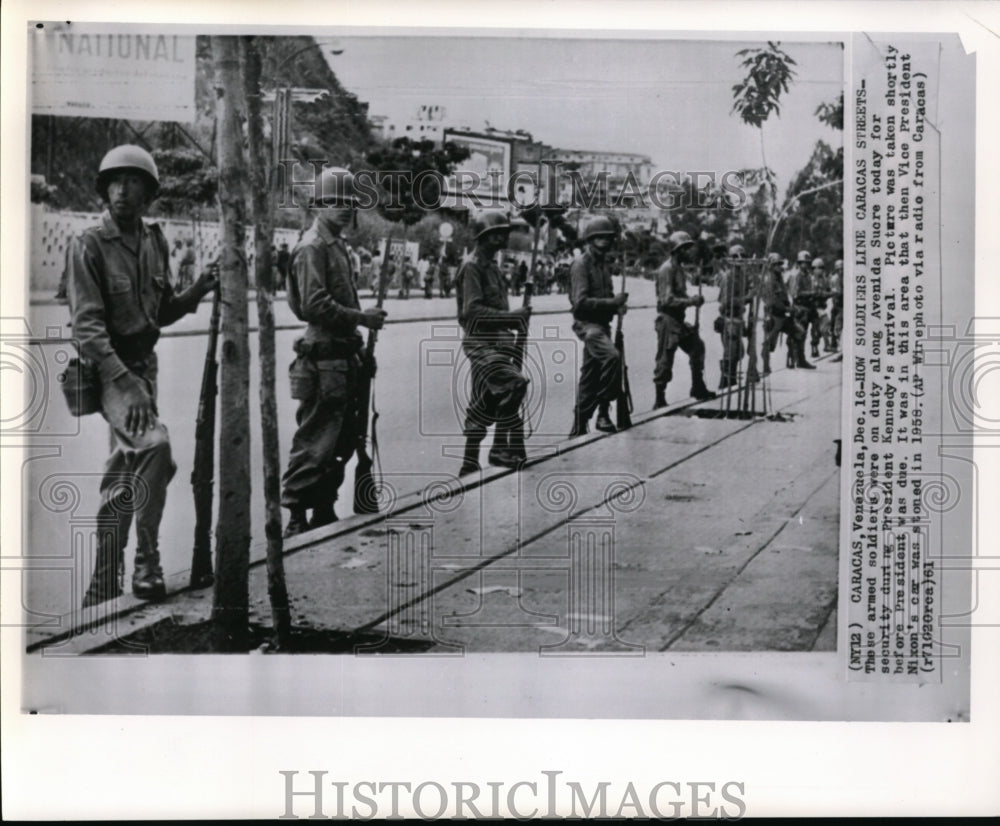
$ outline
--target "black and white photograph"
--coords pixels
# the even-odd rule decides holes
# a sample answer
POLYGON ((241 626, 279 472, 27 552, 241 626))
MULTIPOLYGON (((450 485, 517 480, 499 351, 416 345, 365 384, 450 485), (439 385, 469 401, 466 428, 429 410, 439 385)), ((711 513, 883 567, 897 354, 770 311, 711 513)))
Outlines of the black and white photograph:
MULTIPOLYGON (((425 732, 437 717, 507 725, 509 750, 527 723, 619 722, 611 737, 625 743, 639 723, 769 721, 949 724, 972 731, 974 638, 999 624, 983 509, 992 479, 981 449, 994 433, 992 360, 1000 331, 976 287, 981 254, 995 243, 977 232, 984 160, 975 150, 984 64, 966 36, 830 23, 825 28, 681 26, 660 15, 646 28, 589 9, 588 26, 518 13, 516 23, 338 17, 186 20, 62 19, 59 13, 13 20, 25 59, 20 119, 5 107, 4 128, 22 133, 24 167, 3 198, 21 254, 5 249, 2 323, 4 507, 20 528, 4 534, 4 653, 19 663, 12 711, 23 720, 84 715, 93 737, 103 719, 254 718, 256 725, 315 718, 363 739, 367 719, 386 718, 425 732)), ((561 747, 563 762, 528 762, 503 788, 460 772, 440 740, 428 748, 452 767, 420 775, 378 766, 374 743, 354 769, 323 750, 266 771, 269 798, 217 816, 526 816, 720 816, 754 814, 753 770, 697 776, 688 771, 593 774, 561 747)), ((192 800, 103 810, 113 817, 199 812, 192 800)))

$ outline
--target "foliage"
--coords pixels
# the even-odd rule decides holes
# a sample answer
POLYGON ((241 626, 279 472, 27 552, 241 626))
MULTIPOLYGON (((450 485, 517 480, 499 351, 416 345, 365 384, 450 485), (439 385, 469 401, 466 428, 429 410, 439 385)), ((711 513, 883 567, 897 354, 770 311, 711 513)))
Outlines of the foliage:
POLYGON ((374 173, 403 173, 388 175, 378 175, 375 182, 381 190, 378 205, 378 212, 388 220, 410 226, 421 220, 426 213, 418 203, 426 205, 436 205, 440 203, 440 188, 435 183, 433 175, 419 173, 435 173, 440 178, 450 173, 457 164, 469 156, 468 150, 450 142, 438 149, 433 141, 427 139, 414 141, 405 137, 394 139, 391 143, 376 148, 367 154, 365 166, 374 173), (412 188, 414 181, 420 181, 421 191, 415 193, 412 188))
POLYGON ((769 41, 766 48, 749 48, 738 51, 737 56, 745 58, 740 65, 748 72, 746 79, 732 87, 734 102, 732 112, 738 113, 742 120, 749 125, 760 128, 772 113, 780 114, 779 99, 781 94, 788 91, 789 82, 796 74, 791 67, 796 65, 794 60, 778 48, 778 44, 769 41))
POLYGON ((160 174, 160 188, 157 200, 157 209, 160 214, 171 216, 190 216, 196 207, 209 207, 214 206, 218 190, 218 171, 202 153, 185 147, 164 149, 156 149, 152 153, 160 174))

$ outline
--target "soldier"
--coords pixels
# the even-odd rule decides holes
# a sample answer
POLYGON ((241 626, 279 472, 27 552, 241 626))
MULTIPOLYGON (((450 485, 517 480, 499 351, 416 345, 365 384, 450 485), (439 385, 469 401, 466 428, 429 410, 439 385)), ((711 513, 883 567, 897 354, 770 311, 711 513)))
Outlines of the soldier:
POLYGON ((830 288, 832 295, 832 303, 830 323, 830 351, 835 352, 839 346, 839 339, 842 331, 843 321, 843 300, 844 296, 843 273, 843 261, 839 259, 834 262, 834 270, 830 280, 830 288))
POLYGON ((471 391, 463 431, 466 441, 460 475, 478 471, 480 446, 490 425, 495 425, 494 439, 489 455, 489 464, 504 467, 517 467, 523 459, 518 446, 510 444, 511 431, 519 424, 520 408, 527 390, 528 381, 514 364, 516 345, 515 331, 526 334, 531 313, 530 307, 510 311, 505 281, 495 261, 497 253, 506 247, 511 227, 507 217, 499 213, 485 213, 474 224, 476 244, 472 258, 462 265, 455 281, 459 323, 463 330, 463 350, 471 365, 471 391))
MULTIPOLYGON (((738 385, 738 366, 745 353, 742 338, 749 333, 749 323, 745 318, 745 311, 752 298, 748 267, 733 263, 718 269, 719 287, 719 316, 714 324, 722 339, 723 357, 720 363, 720 389, 738 385)), ((745 258, 744 248, 740 245, 735 245, 728 249, 729 258, 735 262, 745 258)), ((758 381, 755 365, 751 365, 748 371, 748 382, 758 381)))
POLYGON ((815 258, 811 263, 811 270, 812 288, 814 295, 813 302, 816 309, 816 318, 811 333, 812 357, 819 358, 819 341, 823 339, 825 352, 832 352, 830 340, 830 315, 827 311, 827 301, 831 295, 829 279, 825 270, 825 262, 820 258, 815 258))
POLYGON ((298 318, 309 323, 303 337, 294 343, 296 358, 290 369, 292 397, 299 401, 289 463, 282 481, 282 506, 289 510, 286 538, 337 520, 333 504, 343 480, 345 465, 356 449, 355 418, 360 370, 373 371, 374 365, 362 364, 363 340, 357 326, 381 330, 387 313, 379 309, 360 310, 349 253, 340 233, 354 222, 356 205, 353 174, 342 168, 324 168, 318 178, 309 211, 314 220, 291 252, 288 303, 298 318), (307 522, 306 510, 312 508, 312 520, 307 522))
POLYGON ((595 410, 599 410, 595 426, 599 431, 612 433, 617 431, 610 418, 608 405, 618 397, 621 381, 621 355, 612 343, 610 325, 614 317, 627 311, 627 292, 615 295, 607 258, 617 236, 617 227, 608 217, 596 217, 589 222, 583 234, 586 250, 570 267, 570 299, 574 316, 573 330, 584 343, 584 353, 570 438, 588 433, 588 423, 595 410))
POLYGON ((154 349, 161 329, 196 309, 201 298, 216 287, 216 268, 209 268, 186 292, 176 294, 168 281, 170 249, 159 225, 141 220, 160 187, 157 168, 150 154, 136 145, 121 145, 106 153, 98 169, 97 190, 107 207, 98 223, 73 240, 68 258, 68 293, 73 329, 82 360, 94 366, 100 377, 101 413, 111 426, 114 444, 101 481, 101 500, 97 516, 98 544, 96 566, 83 601, 84 608, 116 597, 122 593, 121 575, 124 570, 124 550, 135 514, 137 543, 132 584, 133 595, 145 600, 161 599, 166 595, 158 547, 158 533, 169 482, 176 470, 166 427, 158 419, 156 400, 157 359, 154 349))
MULTIPOLYGON (((776 348, 779 335, 785 333, 787 341, 787 346, 790 356, 798 352, 805 332, 796 321, 793 309, 783 277, 784 264, 778 253, 769 253, 768 258, 768 272, 763 290, 763 298, 765 306, 763 362, 763 375, 771 375, 770 356, 776 348)), ((793 357, 788 367, 802 366, 806 369, 816 369, 803 359, 803 364, 797 366, 797 358, 793 357)))
MULTIPOLYGON (((808 251, 802 250, 797 255, 796 264, 789 272, 786 279, 786 287, 792 304, 796 322, 804 330, 801 339, 795 340, 789 339, 789 345, 795 344, 795 349, 789 346, 788 357, 788 367, 810 369, 814 366, 807 362, 804 352, 805 344, 805 335, 811 325, 815 325, 818 317, 811 273, 811 265, 812 257, 808 251)), ((819 355, 814 346, 813 358, 819 355)))
POLYGON ((692 379, 690 395, 700 401, 715 399, 717 395, 708 389, 703 381, 705 346, 695 326, 686 323, 685 314, 688 307, 700 307, 705 303, 701 295, 688 296, 684 267, 694 263, 696 248, 690 235, 682 230, 670 234, 668 241, 670 255, 657 272, 656 285, 658 314, 655 325, 657 334, 657 353, 653 379, 655 392, 654 410, 666 406, 665 389, 672 377, 674 356, 678 346, 688 355, 692 379))

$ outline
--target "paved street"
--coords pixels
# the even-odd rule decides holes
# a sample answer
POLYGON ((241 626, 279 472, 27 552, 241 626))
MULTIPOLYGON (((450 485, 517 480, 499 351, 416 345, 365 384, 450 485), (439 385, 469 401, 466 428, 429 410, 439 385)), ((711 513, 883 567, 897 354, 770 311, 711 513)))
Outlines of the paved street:
MULTIPOLYGON (((814 647, 836 592, 837 487, 831 452, 840 387, 840 364, 825 362, 819 375, 797 371, 771 383, 774 406, 806 405, 810 411, 801 420, 752 426, 750 422, 669 416, 534 466, 552 473, 559 469, 583 475, 599 470, 663 484, 659 506, 650 508, 651 486, 644 510, 619 521, 618 583, 631 583, 617 605, 626 611, 618 625, 655 647, 760 648, 761 636, 724 627, 726 600, 705 611, 704 595, 726 584, 727 600, 758 601, 762 595, 743 585, 775 559, 761 552, 760 536, 777 536, 775 548, 821 543, 821 572, 801 570, 819 589, 799 632, 766 636, 766 647, 797 649, 814 647), (696 548, 688 563, 670 566, 689 607, 673 606, 674 625, 658 613, 644 619, 663 596, 649 591, 650 571, 663 569, 650 552, 662 540, 662 549, 696 548), (800 510, 817 513, 818 535, 802 538, 785 521, 800 510), (737 523, 755 524, 754 542, 722 542, 737 523), (684 473, 664 472, 679 462, 684 473), (760 426, 769 430, 762 446, 760 426), (670 524, 669 539, 659 528, 670 524)), ((377 395, 383 474, 400 497, 456 473, 460 411, 454 404, 454 356, 457 346, 453 322, 412 320, 388 326, 380 338, 377 395)), ((42 440, 60 450, 27 463, 31 491, 45 490, 28 501, 28 557, 57 556, 25 581, 25 605, 37 618, 54 617, 29 634, 29 642, 56 633, 69 622, 73 594, 78 600, 90 573, 78 551, 88 515, 96 509, 100 462, 108 432, 99 417, 88 417, 75 437, 42 440), (71 510, 51 492, 55 476, 77 485, 78 500, 71 510)), ((194 422, 205 338, 197 333, 207 319, 204 306, 196 318, 185 319, 161 344, 161 412, 171 431, 178 471, 170 491, 160 544, 171 590, 184 587, 189 569, 193 510, 190 486, 194 422)), ((565 295, 538 298, 534 334, 531 454, 541 457, 565 439, 574 390, 577 350, 568 313, 544 314, 564 306, 565 295)), ((394 635, 411 633, 397 616, 378 622, 379 606, 385 606, 383 561, 362 555, 343 560, 348 570, 370 571, 362 583, 347 575, 321 600, 311 599, 302 619, 333 627, 392 627, 394 635)), ((519 506, 525 488, 509 490, 519 477, 510 473, 477 489, 492 510, 478 513, 479 528, 465 539, 466 552, 483 559, 502 553, 512 537, 537 535, 518 555, 526 559, 540 547, 544 556, 552 526, 538 528, 519 506)), ((460 615, 478 611, 472 598, 519 593, 521 574, 497 569, 468 586, 468 572, 434 590, 433 611, 460 615)), ((637 414, 650 409, 654 310, 648 306, 626 316, 627 350, 637 414)), ((450 619, 447 641, 480 650, 519 650, 539 644, 565 627, 558 624, 517 634, 493 632, 450 619)), ((391 317, 422 315, 447 319, 451 301, 390 301, 391 317)), ((547 616, 543 606, 565 590, 564 574, 536 573, 534 613, 547 616)), ((281 375, 279 385, 282 461, 292 434, 295 414, 281 375)), ((678 355, 678 378, 667 391, 670 403, 681 401, 689 385, 685 358, 678 355)), ((256 500, 253 515, 254 559, 263 555, 263 503, 256 500)), ((709 383, 717 379, 719 337, 707 334, 709 383)), ((35 307, 41 325, 56 323, 66 309, 58 306, 35 307)), ((288 361, 295 329, 278 332, 279 361, 288 361)), ((368 538, 347 545, 385 556, 385 543, 368 538)), ((291 593, 301 586, 292 560, 308 559, 298 553, 288 558, 291 593)), ((464 568, 462 559, 446 562, 436 573, 464 568)), ((259 449, 252 453, 254 478, 261 478, 259 449)), ((643 304, 649 283, 631 286, 643 304)), ((267 605, 259 599, 255 608, 266 622, 267 605)), ((251 406, 252 428, 259 428, 257 407, 251 406)), ((716 310, 708 304, 702 318, 714 319, 716 310)), ((278 325, 292 325, 279 311, 278 325)))

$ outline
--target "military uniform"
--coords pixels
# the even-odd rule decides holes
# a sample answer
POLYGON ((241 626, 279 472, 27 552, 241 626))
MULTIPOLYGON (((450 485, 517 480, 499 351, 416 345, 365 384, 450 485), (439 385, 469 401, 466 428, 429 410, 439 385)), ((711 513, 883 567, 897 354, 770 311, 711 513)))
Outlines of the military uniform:
POLYGON ((317 219, 303 235, 292 252, 288 285, 289 304, 298 317, 308 322, 304 336, 295 343, 296 358, 290 369, 292 396, 300 402, 296 413, 297 430, 293 438, 288 467, 283 476, 281 505, 295 512, 314 508, 312 528, 333 519, 332 507, 343 479, 345 464, 356 449, 357 393, 362 366, 361 354, 363 339, 357 328, 362 319, 349 252, 345 242, 317 219))
POLYGON ((781 333, 786 334, 789 357, 788 367, 797 367, 797 354, 801 346, 804 331, 796 320, 794 311, 782 273, 774 269, 769 269, 764 290, 765 314, 764 326, 765 336, 763 351, 763 365, 765 375, 771 373, 770 356, 776 348, 778 339, 781 333))
POLYGON ((716 321, 716 330, 720 333, 723 349, 723 357, 720 363, 720 387, 724 388, 738 383, 738 366, 745 353, 742 340, 748 331, 748 323, 746 319, 746 308, 752 297, 748 267, 730 264, 720 268, 717 274, 719 289, 719 317, 716 321))
POLYGON ((837 351, 843 325, 843 308, 844 294, 843 271, 838 265, 835 269, 830 279, 830 289, 832 294, 830 326, 830 351, 837 351))
POLYGON ((463 473, 477 468, 479 445, 491 424, 497 425, 490 456, 492 463, 507 464, 518 457, 500 455, 511 448, 523 451, 523 445, 511 445, 508 440, 511 430, 518 424, 520 407, 526 393, 528 382, 515 363, 517 338, 511 327, 519 328, 523 322, 511 320, 505 279, 493 259, 477 247, 472 259, 462 265, 455 279, 458 320, 463 330, 463 350, 471 365, 471 391, 463 429, 467 442, 463 473))
POLYGON ((683 267, 671 255, 658 270, 656 278, 657 306, 658 314, 655 324, 657 336, 657 353, 653 379, 655 387, 664 388, 672 380, 674 357, 678 346, 688 355, 692 379, 692 396, 706 395, 703 379, 705 346, 696 328, 685 321, 685 315, 689 302, 686 278, 683 267))
POLYGON ((814 357, 818 355, 817 347, 821 337, 821 317, 820 308, 825 305, 825 298, 821 298, 825 284, 819 280, 807 266, 797 265, 790 272, 786 282, 789 295, 796 309, 797 320, 803 328, 803 334, 811 330, 810 337, 814 357))
POLYGON ((589 248, 572 264, 570 270, 570 299, 574 318, 573 331, 584 343, 584 353, 579 382, 575 414, 574 433, 585 432, 586 424, 599 405, 606 405, 617 399, 621 383, 621 355, 612 342, 610 325, 620 306, 615 300, 612 279, 606 258, 595 253, 593 248, 589 248))
POLYGON ((163 587, 158 547, 158 533, 165 503, 167 486, 176 471, 167 429, 159 420, 143 433, 127 433, 128 401, 118 380, 130 374, 137 379, 155 406, 157 391, 157 359, 154 351, 161 329, 197 308, 197 300, 175 294, 169 282, 169 248, 159 226, 139 221, 138 247, 132 250, 109 211, 104 212, 99 223, 73 240, 68 256, 68 294, 74 336, 82 359, 96 366, 100 377, 102 414, 112 428, 113 448, 104 468, 98 514, 98 560, 85 605, 110 599, 121 593, 120 573, 124 564, 124 550, 134 515, 137 529, 136 569, 132 589, 153 583, 152 590, 160 592, 163 587))

